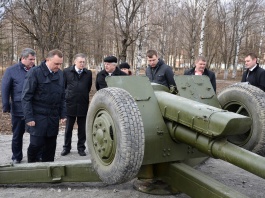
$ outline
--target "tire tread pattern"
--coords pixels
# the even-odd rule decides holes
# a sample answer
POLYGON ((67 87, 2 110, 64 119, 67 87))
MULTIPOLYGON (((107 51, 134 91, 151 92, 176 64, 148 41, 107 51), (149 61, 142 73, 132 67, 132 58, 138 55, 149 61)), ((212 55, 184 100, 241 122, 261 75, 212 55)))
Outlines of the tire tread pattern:
POLYGON ((232 85, 231 85, 226 88, 218 95, 218 99, 222 107, 223 107, 232 100, 238 100, 244 104, 248 108, 252 115, 251 115, 253 122, 252 130, 252 134, 250 140, 242 147, 260 155, 264 156, 265 152, 265 93, 260 89, 254 86, 244 83, 237 83, 232 85))
MULTIPOLYGON (((137 105, 135 101, 129 93, 123 89, 111 87, 99 90, 95 95, 92 100, 90 106, 91 107, 88 111, 88 117, 90 117, 87 123, 93 126, 91 115, 93 116, 95 111, 97 111, 97 107, 105 107, 108 112, 115 111, 115 113, 111 114, 112 118, 116 124, 116 129, 113 131, 116 131, 117 140, 116 151, 114 159, 112 163, 106 167, 105 165, 100 163, 100 162, 95 155, 91 139, 88 134, 88 145, 92 160, 93 165, 99 176, 103 182, 110 184, 115 184, 125 182, 135 177, 137 174, 142 164, 144 153, 144 129, 142 120, 140 112, 137 105)), ((90 130, 86 133, 92 133, 90 130)), ((88 129, 92 127, 87 126, 88 129)))

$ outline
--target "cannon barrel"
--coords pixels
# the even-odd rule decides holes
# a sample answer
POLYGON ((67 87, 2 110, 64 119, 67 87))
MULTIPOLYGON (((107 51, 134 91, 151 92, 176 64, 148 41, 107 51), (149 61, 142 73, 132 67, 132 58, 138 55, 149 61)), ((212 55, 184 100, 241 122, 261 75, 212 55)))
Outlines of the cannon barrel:
POLYGON ((244 133, 250 129, 252 122, 250 118, 242 115, 227 111, 195 101, 165 92, 161 91, 154 91, 163 117, 167 119, 186 126, 190 128, 195 131, 199 132, 207 136, 212 137, 231 135, 240 134, 244 133))
POLYGON ((258 155, 232 144, 227 141, 225 137, 228 135, 232 135, 244 133, 250 129, 252 123, 250 118, 242 115, 226 111, 185 98, 161 91, 156 91, 155 94, 163 117, 168 120, 167 123, 168 128, 173 139, 183 143, 185 143, 196 148, 200 151, 212 157, 221 159, 244 169, 263 178, 265 178, 264 166, 265 160, 264 158, 258 158, 258 155))
POLYGON ((175 139, 179 141, 187 144, 196 148, 200 151, 212 157, 221 159, 235 165, 260 177, 265 178, 265 174, 264 169, 265 158, 260 157, 256 154, 230 143, 224 138, 219 138, 213 139, 200 134, 195 133, 188 128, 184 126, 179 125, 179 126, 173 128, 169 126, 172 130, 171 132, 174 136, 175 139))

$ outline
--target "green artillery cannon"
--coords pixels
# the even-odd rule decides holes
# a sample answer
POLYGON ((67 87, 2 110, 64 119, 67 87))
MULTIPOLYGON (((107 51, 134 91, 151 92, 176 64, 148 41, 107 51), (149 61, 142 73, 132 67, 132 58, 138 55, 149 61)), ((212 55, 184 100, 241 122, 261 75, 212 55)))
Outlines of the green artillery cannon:
MULTIPOLYGON (((207 77, 203 76, 175 76, 175 80, 178 87, 178 94, 174 94, 174 90, 170 90, 162 85, 151 84, 146 77, 134 76, 107 78, 108 88, 98 91, 92 99, 87 116, 87 143, 91 156, 91 160, 67 162, 39 163, 32 164, 4 165, 0 166, 0 184, 43 182, 93 182, 102 181, 108 184, 116 184, 125 182, 135 178, 134 187, 140 191, 153 194, 163 194, 181 192, 185 193, 192 197, 245 197, 245 196, 201 173, 193 168, 210 157, 222 159, 261 177, 265 179, 265 158, 243 148, 245 145, 249 150, 262 151, 263 145, 258 140, 263 134, 262 130, 257 136, 255 132, 256 124, 259 128, 261 124, 253 121, 255 115, 245 103, 231 99, 224 99, 233 92, 248 86, 243 84, 237 85, 220 95, 223 104, 220 104, 207 77), (242 137, 247 137, 242 141, 238 141, 242 137), (222 109, 221 105, 230 111, 222 109)), ((253 88, 257 93, 263 94, 253 88)), ((260 108, 264 110, 262 104, 260 108)))

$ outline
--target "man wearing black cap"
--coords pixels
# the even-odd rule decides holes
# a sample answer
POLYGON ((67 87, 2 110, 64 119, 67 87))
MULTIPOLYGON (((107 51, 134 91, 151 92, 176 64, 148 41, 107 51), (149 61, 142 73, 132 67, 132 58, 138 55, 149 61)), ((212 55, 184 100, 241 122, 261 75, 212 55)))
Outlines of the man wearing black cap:
POLYGON ((106 84, 105 78, 108 76, 118 76, 127 75, 126 73, 120 70, 117 66, 117 58, 114 56, 109 56, 105 58, 104 59, 104 63, 105 69, 99 72, 96 77, 96 89, 99 90, 107 87, 107 82, 106 84))
POLYGON ((128 75, 132 75, 132 72, 130 70, 130 65, 126 62, 124 62, 120 64, 119 67, 121 70, 122 71, 126 73, 128 75))

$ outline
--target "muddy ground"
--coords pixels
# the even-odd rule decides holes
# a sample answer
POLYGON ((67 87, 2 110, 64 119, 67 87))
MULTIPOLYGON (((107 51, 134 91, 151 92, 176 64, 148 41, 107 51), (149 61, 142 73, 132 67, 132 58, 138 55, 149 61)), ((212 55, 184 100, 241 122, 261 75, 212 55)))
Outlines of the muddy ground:
MULTIPOLYGON (((133 189, 133 184, 134 180, 133 180, 124 184, 116 185, 106 185, 102 183, 87 183, 89 182, 77 183, 51 184, 24 184, 0 185, 0 197, 12 197, 16 198, 27 197, 31 198, 40 197, 62 197, 66 198, 75 197, 85 197, 116 198, 130 197, 157 198, 161 196, 145 194, 137 191, 133 189)), ((264 197, 265 180, 223 161, 211 158, 196 169, 203 172, 207 175, 230 187, 230 188, 235 189, 245 195, 254 198, 259 198, 264 197)), ((10 114, 1 114, 2 110, 0 108, 0 151, 1 155, 0 160, 0 164, 10 163, 11 151, 11 133, 10 114)), ((61 126, 59 135, 58 136, 58 143, 56 153, 56 161, 81 160, 90 158, 89 154, 85 157, 80 157, 77 152, 75 145, 77 140, 76 131, 74 131, 73 140, 73 148, 70 154, 64 157, 60 156, 62 149, 64 132, 64 126, 61 126)), ((219 74, 217 80, 217 93, 230 84, 235 83, 240 81, 240 77, 237 79, 222 80, 222 74, 219 74)), ((23 150, 25 155, 29 140, 29 136, 26 132, 24 139, 24 143, 23 150)), ((176 194, 178 195, 163 196, 166 198, 186 198, 190 196, 183 194, 176 194)), ((94 85, 91 92, 91 98, 95 92, 94 85)), ((26 163, 26 157, 25 157, 21 163, 26 163)))

